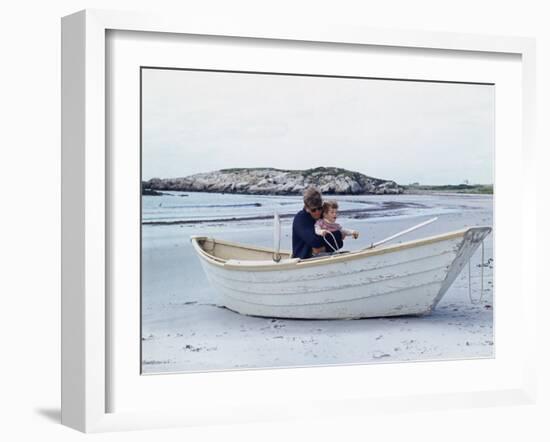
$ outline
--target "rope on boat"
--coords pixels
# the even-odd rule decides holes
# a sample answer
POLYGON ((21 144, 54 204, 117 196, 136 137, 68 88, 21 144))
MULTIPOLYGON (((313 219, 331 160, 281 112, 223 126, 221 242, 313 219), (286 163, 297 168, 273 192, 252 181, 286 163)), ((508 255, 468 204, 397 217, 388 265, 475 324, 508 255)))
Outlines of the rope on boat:
POLYGON ((473 304, 481 304, 484 292, 484 254, 485 256, 484 247, 484 240, 481 243, 481 289, 478 301, 473 301, 471 290, 471 256, 468 262, 468 291, 470 302, 473 304))
MULTIPOLYGON (((324 240, 326 244, 328 244, 333 251, 334 253, 338 253, 338 249, 335 249, 330 242, 326 240, 325 236, 323 236, 323 240, 324 240)), ((334 241, 334 245, 335 243, 337 245, 338 243, 335 237, 332 232, 331 232, 327 230, 327 231, 332 237, 334 241)))

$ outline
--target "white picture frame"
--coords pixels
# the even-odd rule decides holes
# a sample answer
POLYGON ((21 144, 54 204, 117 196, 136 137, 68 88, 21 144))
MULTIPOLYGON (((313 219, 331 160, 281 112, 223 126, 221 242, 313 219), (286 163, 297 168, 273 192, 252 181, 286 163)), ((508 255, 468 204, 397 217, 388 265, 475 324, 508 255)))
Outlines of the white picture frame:
MULTIPOLYGON (((467 385, 461 393, 447 391, 441 385, 425 394, 414 393, 370 396, 361 392, 351 396, 335 391, 326 397, 317 396, 301 403, 281 405, 254 404, 253 395, 236 404, 220 403, 218 413, 214 407, 181 407, 180 411, 169 410, 110 411, 108 396, 114 386, 109 375, 113 358, 108 340, 108 327, 113 319, 108 298, 107 244, 112 240, 108 226, 110 200, 107 171, 108 165, 106 123, 108 112, 106 105, 106 34, 110 31, 137 31, 170 34, 266 39, 285 42, 336 43, 343 45, 367 45, 385 48, 424 49, 475 53, 479 58, 489 53, 514 55, 521 58, 521 137, 521 156, 524 172, 534 168, 535 42, 528 38, 364 29, 333 26, 297 28, 278 23, 270 26, 263 23, 228 23, 223 25, 187 18, 95 10, 86 10, 63 18, 62 25, 62 424, 86 432, 193 425, 221 422, 244 422, 314 416, 345 415, 355 416, 382 409, 388 412, 421 408, 442 408, 533 403, 535 394, 535 339, 526 340, 525 352, 517 356, 522 373, 508 383, 484 389, 478 386, 469 391, 467 385), (222 406, 233 405, 237 412, 223 414, 222 406)), ((535 337, 535 325, 536 301, 535 265, 525 266, 525 256, 536 257, 535 224, 536 193, 524 188, 520 194, 522 207, 520 240, 522 309, 521 326, 525 336, 535 337)), ((235 372, 231 376, 243 384, 261 385, 271 378, 283 383, 291 377, 304 381, 310 376, 307 368, 273 372, 235 372)), ((163 382, 168 387, 176 380, 168 375, 163 382)), ((337 375, 338 367, 330 367, 327 376, 337 375)), ((350 367, 346 373, 357 372, 362 367, 350 367)), ((219 376, 217 381, 222 386, 227 378, 219 376)), ((395 370, 380 365, 377 369, 395 370)), ((422 370, 411 366, 410 370, 422 370)))

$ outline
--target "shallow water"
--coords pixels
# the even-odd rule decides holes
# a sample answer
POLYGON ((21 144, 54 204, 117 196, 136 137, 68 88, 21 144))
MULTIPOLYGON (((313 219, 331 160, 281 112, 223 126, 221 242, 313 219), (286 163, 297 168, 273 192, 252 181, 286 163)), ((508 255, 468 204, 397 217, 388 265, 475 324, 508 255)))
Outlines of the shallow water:
MULTIPOLYGON (((216 306, 218 296, 208 283, 189 241, 190 235, 208 235, 223 239, 269 247, 273 237, 271 216, 275 208, 282 214, 295 214, 301 207, 300 197, 286 197, 193 193, 186 197, 169 195, 143 198, 144 221, 177 220, 191 221, 184 224, 163 225, 145 224, 142 228, 142 326, 143 373, 353 363, 397 362, 410 360, 488 357, 493 355, 492 304, 492 265, 485 268, 485 284, 482 305, 471 305, 468 299, 467 273, 463 270, 432 316, 420 318, 389 318, 352 321, 296 321, 246 317, 216 306), (267 219, 246 220, 242 218, 266 215, 267 219), (221 218, 237 218, 229 222, 214 221, 221 218)), ((472 225, 492 225, 493 198, 489 195, 386 195, 335 197, 343 210, 368 209, 364 211, 345 214, 337 220, 345 227, 360 230, 359 240, 347 239, 344 248, 351 250, 366 246, 436 215, 440 217, 435 223, 399 238, 398 242, 449 231, 472 225)), ((472 259, 474 296, 480 294, 480 249, 472 259)), ((291 216, 282 220, 282 249, 291 249, 291 216)), ((492 259, 492 235, 486 240, 485 260, 492 259)))
MULTIPOLYGON (((291 217, 303 207, 302 196, 273 196, 186 192, 174 192, 165 192, 159 196, 142 196, 142 220, 145 224, 178 223, 197 223, 221 220, 236 222, 253 218, 272 217, 275 211, 282 217, 291 217)), ((430 195, 359 195, 355 196, 326 196, 326 199, 335 199, 339 204, 340 212, 350 217, 360 218, 403 216, 415 216, 451 213, 462 210, 475 210, 487 200, 487 196, 467 195, 444 196, 430 195)))

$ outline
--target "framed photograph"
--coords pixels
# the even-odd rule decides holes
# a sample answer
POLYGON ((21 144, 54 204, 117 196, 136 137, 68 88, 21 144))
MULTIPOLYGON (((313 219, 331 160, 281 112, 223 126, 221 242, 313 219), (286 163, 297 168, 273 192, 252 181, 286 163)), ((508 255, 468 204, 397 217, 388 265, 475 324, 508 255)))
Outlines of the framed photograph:
POLYGON ((534 196, 530 189, 518 184, 518 174, 528 171, 534 155, 534 40, 519 38, 342 28, 229 25, 109 11, 87 10, 62 18, 62 220, 62 423, 85 432, 309 417, 362 415, 381 409, 390 412, 417 407, 446 408, 530 403, 534 400, 535 268, 535 229, 534 196))

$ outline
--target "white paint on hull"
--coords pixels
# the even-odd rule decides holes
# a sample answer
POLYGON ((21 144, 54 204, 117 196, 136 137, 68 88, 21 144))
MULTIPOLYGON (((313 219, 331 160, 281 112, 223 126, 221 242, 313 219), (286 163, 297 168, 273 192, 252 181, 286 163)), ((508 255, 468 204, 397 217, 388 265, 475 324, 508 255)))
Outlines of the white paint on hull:
POLYGON ((430 285, 425 285, 415 288, 409 288, 406 294, 402 291, 387 293, 382 296, 363 297, 346 301, 326 302, 321 302, 313 304, 291 305, 269 305, 246 302, 232 298, 229 293, 225 293, 225 307, 240 313, 255 316, 302 319, 346 319, 408 315, 419 315, 428 313, 434 297, 439 290, 440 284, 436 282, 430 285))
MULTIPOLYGON (((280 266, 265 260, 247 260, 246 265, 238 265, 239 247, 235 248, 233 257, 230 244, 222 244, 224 259, 209 254, 202 249, 197 238, 193 238, 193 243, 201 259, 201 263, 210 282, 220 295, 219 304, 243 314, 261 316, 287 318, 313 318, 318 319, 371 317, 429 313, 437 304, 485 236, 490 232, 490 228, 473 228, 403 244, 388 246, 372 252, 354 252, 334 258, 330 257, 317 260, 289 261, 280 266)), ((248 256, 264 258, 259 251, 247 251, 248 256)))

